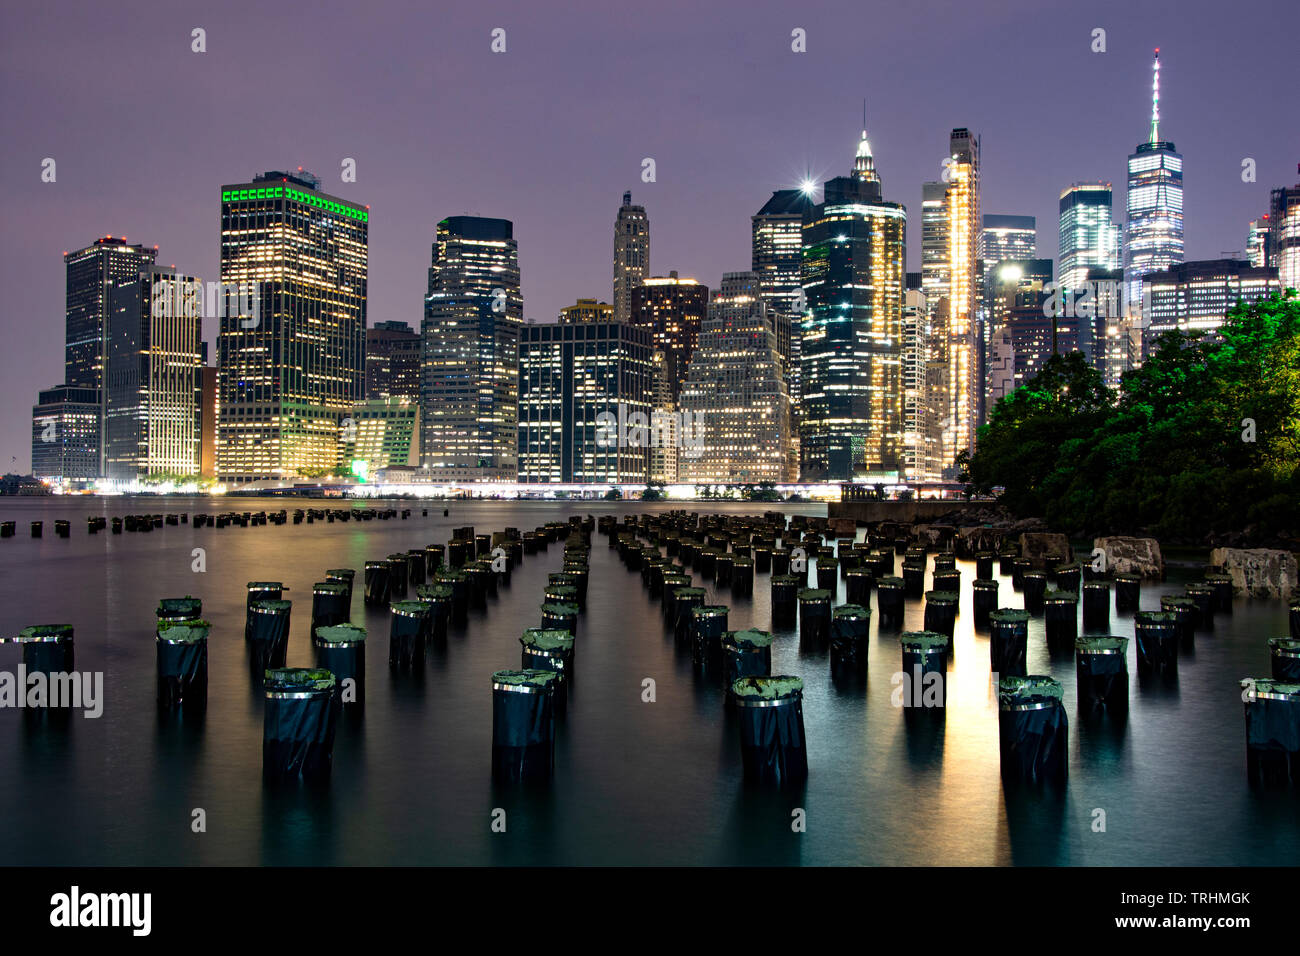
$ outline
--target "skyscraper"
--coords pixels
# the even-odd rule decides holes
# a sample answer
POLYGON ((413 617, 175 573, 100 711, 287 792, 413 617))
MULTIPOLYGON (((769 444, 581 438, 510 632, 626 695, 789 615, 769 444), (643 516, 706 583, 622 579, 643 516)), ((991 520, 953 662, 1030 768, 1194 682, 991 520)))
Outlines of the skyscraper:
POLYGON ((129 481, 155 474, 199 475, 201 463, 201 414, 202 363, 201 320, 204 289, 196 278, 178 273, 174 268, 152 266, 142 271, 134 281, 120 283, 111 291, 107 338, 107 365, 105 400, 105 477, 129 481))
POLYGON ((100 458, 100 424, 102 420, 99 389, 60 385, 38 393, 38 402, 32 409, 32 474, 38 479, 88 484, 103 474, 100 458))
POLYGON ((785 367, 767 310, 759 275, 753 271, 724 274, 720 288, 713 293, 680 400, 683 421, 692 428, 692 441, 679 449, 679 480, 693 483, 748 483, 793 481, 798 469, 792 455, 790 404, 785 381, 785 367), (702 426, 702 436, 694 432, 702 426))
POLYGON ((518 341, 523 316, 517 244, 510 220, 455 215, 439 222, 433 247, 422 330, 421 463, 436 479, 514 481, 517 475, 518 341))
POLYGON ((1166 269, 1184 260, 1183 196, 1183 161, 1173 142, 1160 139, 1159 125, 1159 87, 1160 65, 1157 47, 1153 68, 1152 112, 1149 137, 1128 159, 1127 223, 1124 246, 1124 278, 1130 311, 1139 308, 1142 301, 1142 278, 1150 273, 1166 269))
POLYGON ((648 219, 644 206, 632 205, 630 190, 623 193, 623 201, 616 218, 614 242, 613 301, 614 321, 625 322, 630 320, 632 303, 632 291, 650 276, 650 236, 648 219))
POLYGON ((973 450, 983 392, 982 345, 977 313, 979 297, 977 243, 980 220, 980 181, 979 140, 966 128, 953 129, 950 138, 951 163, 946 168, 950 175, 945 201, 948 233, 949 304, 947 318, 947 359, 951 440, 945 443, 945 457, 951 457, 945 468, 955 468, 955 456, 964 450, 973 450))
POLYGON ((367 400, 398 398, 418 403, 421 373, 421 336, 405 322, 389 321, 377 323, 366 331, 365 368, 365 396, 367 400))
POLYGON ((1160 334, 1173 329, 1189 332, 1212 332, 1222 324, 1228 312, 1240 300, 1250 303, 1280 290, 1277 272, 1273 267, 1255 267, 1245 260, 1221 259, 1187 261, 1145 277, 1148 293, 1149 306, 1144 333, 1144 352, 1149 353, 1155 340, 1160 334))
POLYGON ((649 476, 650 436, 634 430, 650 424, 652 375, 652 333, 627 323, 578 321, 555 324, 524 324, 520 330, 518 443, 520 483, 608 483, 647 482, 649 476), (624 426, 622 430, 605 427, 611 418, 624 426))
POLYGON ((926 382, 930 339, 929 321, 930 311, 921 287, 921 274, 908 272, 902 323, 903 352, 902 369, 903 411, 902 477, 909 481, 921 481, 929 479, 927 441, 930 433, 928 423, 929 408, 926 382))
MULTIPOLYGON (((100 410, 95 431, 97 470, 95 477, 104 476, 105 458, 104 371, 107 352, 107 332, 111 295, 120 284, 137 281, 142 269, 152 266, 156 257, 156 249, 147 249, 141 244, 129 244, 125 237, 107 236, 80 250, 64 254, 66 277, 66 316, 65 383, 70 389, 95 389, 100 410)), ((83 411, 76 412, 79 431, 83 411)), ((84 392, 78 392, 78 398, 85 399, 84 392)))
POLYGON ((1060 193, 1058 281, 1066 289, 1078 289, 1085 278, 1089 269, 1097 268, 1110 270, 1120 268, 1120 245, 1119 228, 1112 220, 1112 194, 1111 183, 1074 183, 1060 193))
POLYGON ((899 473, 902 461, 903 407, 902 377, 906 210, 901 204, 884 201, 865 129, 857 148, 852 176, 836 177, 824 183, 823 202, 812 209, 804 226, 802 282, 807 300, 802 332, 800 433, 801 441, 801 476, 804 481, 851 480, 855 478, 899 473))
POLYGON ((1265 215, 1249 223, 1246 248, 1246 257, 1252 266, 1259 267, 1270 265, 1269 256, 1270 215, 1265 215))
POLYGON ((751 269, 758 277, 760 292, 777 337, 777 346, 784 365, 784 377, 793 410, 797 409, 799 370, 799 332, 802 320, 801 305, 803 299, 801 281, 802 226, 805 217, 814 206, 807 190, 801 189, 775 190, 771 197, 751 220, 751 269))
POLYGON ((947 208, 947 184, 940 182, 922 183, 922 289, 933 312, 942 301, 945 309, 950 286, 949 226, 947 208))
POLYGON ((1033 259, 1036 255, 1036 221, 1034 216, 1003 215, 999 214, 983 214, 977 256, 985 265, 985 276, 989 275, 999 262, 1009 260, 1033 259))
POLYGON ((332 471, 338 462, 341 417, 363 396, 368 263, 368 212, 366 207, 320 192, 318 178, 301 170, 294 172, 272 171, 221 189, 221 294, 218 345, 218 478, 229 483, 267 480, 332 471))
POLYGON ((587 323, 605 323, 614 321, 614 309, 611 304, 598 301, 594 299, 578 298, 574 305, 563 308, 560 313, 559 321, 564 324, 587 323))
POLYGON ((1267 264, 1277 269, 1280 286, 1285 289, 1300 289, 1300 182, 1293 187, 1273 189, 1271 193, 1270 212, 1268 218, 1270 225, 1267 246, 1269 251, 1267 264))
POLYGON ((685 380, 690 359, 696 348, 701 324, 707 312, 709 287, 693 279, 679 278, 676 271, 671 271, 668 277, 649 277, 632 290, 630 323, 652 332, 654 349, 665 353, 665 368, 670 396, 675 406, 680 394, 682 385, 685 380))

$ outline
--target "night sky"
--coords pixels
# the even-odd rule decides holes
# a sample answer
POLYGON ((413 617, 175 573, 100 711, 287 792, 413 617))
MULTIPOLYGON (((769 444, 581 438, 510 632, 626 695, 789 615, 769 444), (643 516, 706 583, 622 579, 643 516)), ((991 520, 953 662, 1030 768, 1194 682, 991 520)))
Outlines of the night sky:
POLYGON ((1112 180, 1121 222, 1126 156, 1148 133, 1151 48, 1161 47, 1162 133, 1184 154, 1187 259, 1244 250, 1248 221, 1267 211, 1268 189, 1300 179, 1293 43, 1300 20, 1294 0, 1229 5, 1205 0, 1091 2, 1061 12, 1038 0, 975 3, 753 2, 551 2, 145 3, 42 3, 0 13, 0 97, 5 135, 0 157, 6 223, 0 238, 5 301, 0 369, 0 471, 30 471, 30 410, 38 390, 63 381, 65 252, 109 234, 159 247, 158 262, 217 280, 219 187, 269 169, 303 167, 322 177, 322 190, 371 206, 369 321, 419 321, 434 226, 444 215, 472 214, 510 218, 519 242, 525 316, 547 322, 577 297, 611 298, 613 219, 625 188, 650 215, 652 273, 680 272, 717 286, 723 273, 749 267, 749 218, 775 189, 850 172, 866 96, 869 134, 886 197, 909 207, 909 270, 919 270, 920 183, 939 179, 950 128, 966 125, 982 137, 982 211, 1038 217, 1040 257, 1056 257, 1058 192, 1072 181, 1112 180), (656 159, 657 183, 640 181, 642 158, 656 159), (357 183, 339 181, 344 157, 357 161, 357 183), (491 30, 505 28, 507 53, 491 53, 491 30), (194 27, 206 29, 207 53, 190 52, 194 27), (40 182, 44 157, 57 161, 57 183, 40 182), (1257 160, 1257 182, 1241 182, 1242 158, 1257 160), (791 52, 791 30, 807 31, 807 53, 791 52), (1107 30, 1105 54, 1089 50, 1095 27, 1107 30))

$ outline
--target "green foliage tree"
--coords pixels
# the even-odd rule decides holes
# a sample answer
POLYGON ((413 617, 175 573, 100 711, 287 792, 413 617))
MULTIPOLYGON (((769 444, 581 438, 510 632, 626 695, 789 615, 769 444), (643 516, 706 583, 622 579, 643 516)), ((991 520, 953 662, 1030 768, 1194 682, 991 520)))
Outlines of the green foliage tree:
POLYGON ((1052 526, 1075 532, 1144 532, 1199 541, 1208 535, 1254 528, 1261 532, 1295 535, 1300 529, 1300 302, 1294 292, 1233 307, 1216 334, 1170 332, 1161 337, 1142 367, 1125 374, 1117 396, 1078 353, 1050 358, 1038 375, 996 405, 979 434, 976 452, 968 462, 969 480, 976 493, 1002 487, 1002 502, 1015 514, 1043 516, 1052 526))

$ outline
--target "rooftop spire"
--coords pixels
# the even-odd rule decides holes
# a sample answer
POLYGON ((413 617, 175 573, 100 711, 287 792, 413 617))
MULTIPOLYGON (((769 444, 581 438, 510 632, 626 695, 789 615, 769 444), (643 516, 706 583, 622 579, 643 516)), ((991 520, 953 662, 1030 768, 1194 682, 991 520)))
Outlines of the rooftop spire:
POLYGON ((1153 69, 1152 104, 1152 111, 1150 141, 1153 145, 1159 141, 1159 81, 1160 75, 1159 48, 1156 48, 1153 69))
POLYGON ((874 168, 874 161, 867 136, 866 125, 866 103, 864 98, 863 113, 863 128, 860 141, 858 143, 854 165, 854 177, 861 181, 879 183, 879 177, 874 168))

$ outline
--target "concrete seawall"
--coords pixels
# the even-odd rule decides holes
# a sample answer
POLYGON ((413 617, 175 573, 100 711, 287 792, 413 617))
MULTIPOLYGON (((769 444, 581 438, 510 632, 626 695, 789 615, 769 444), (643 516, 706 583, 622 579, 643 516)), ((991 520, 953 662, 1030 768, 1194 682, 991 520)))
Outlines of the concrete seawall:
POLYGON ((917 519, 924 521, 934 519, 957 510, 987 508, 994 503, 987 501, 940 500, 912 500, 908 501, 888 500, 858 500, 827 503, 827 518, 850 518, 860 522, 870 522, 889 521, 909 523, 917 519))

